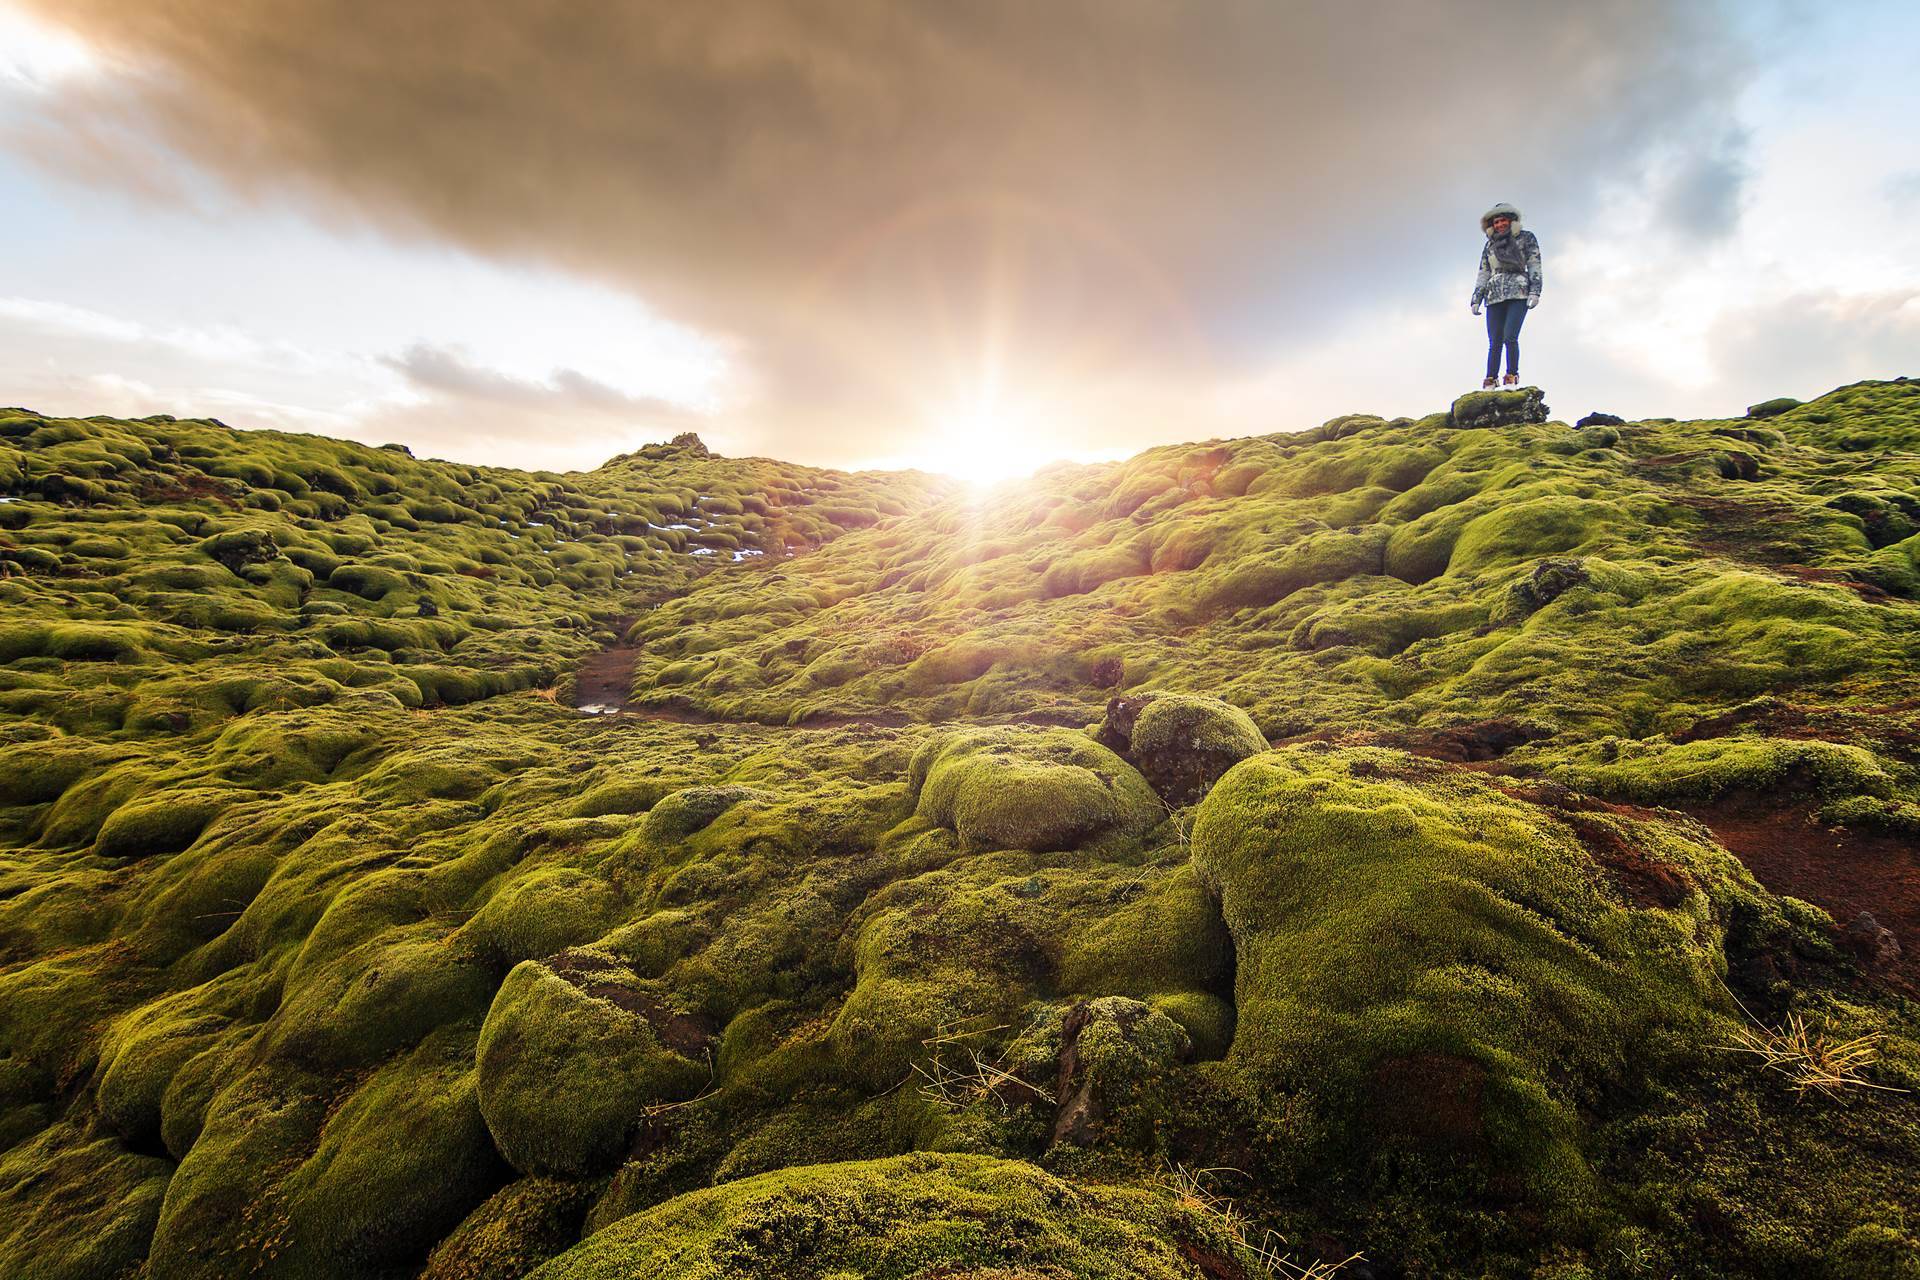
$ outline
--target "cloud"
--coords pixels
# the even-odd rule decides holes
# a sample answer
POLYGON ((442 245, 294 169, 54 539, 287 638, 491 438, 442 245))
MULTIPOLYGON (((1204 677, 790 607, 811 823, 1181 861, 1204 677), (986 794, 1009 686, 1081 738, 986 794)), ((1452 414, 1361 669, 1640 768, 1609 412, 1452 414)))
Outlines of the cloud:
MULTIPOLYGON (((1598 0, 1577 7, 1381 0, 1330 6, 1251 0, 906 0, 716 0, 588 6, 475 6, 457 1, 285 0, 269 5, 31 0, 50 20, 71 24, 127 72, 65 87, 31 147, 50 166, 84 158, 86 179, 164 191, 184 155, 247 200, 294 203, 322 216, 611 281, 733 345, 740 437, 791 455, 842 457, 888 452, 891 438, 990 385, 1107 432, 1113 445, 1159 437, 1197 389, 1252 375, 1279 346, 1313 341, 1339 318, 1428 289, 1454 254, 1470 276, 1480 210, 1493 197, 1521 199, 1536 228, 1596 216, 1594 189, 1639 180, 1645 157, 1723 125, 1746 68, 1723 7, 1706 1, 1598 0)), ((1738 201, 1739 147, 1730 143, 1699 153, 1668 191, 1677 218, 1703 235, 1727 226, 1738 201)), ((596 391, 555 378, 541 392, 591 403, 596 391)), ((409 376, 459 379, 428 361, 409 376)))
POLYGON ((1825 392, 1839 382, 1898 374, 1920 375, 1920 288, 1905 288, 1869 293, 1809 291, 1729 312, 1719 317, 1709 334, 1710 355, 1723 381, 1733 386, 1752 388, 1756 400, 1784 394, 1805 398, 1825 392))
POLYGON ((1742 196, 1751 171, 1746 155, 1748 136, 1745 131, 1734 130, 1705 145, 1691 148, 1680 157, 1661 192, 1660 211, 1664 228, 1677 229, 1698 240, 1724 239, 1733 233, 1739 220, 1742 196))
POLYGON ((535 409, 552 413, 586 413, 676 422, 698 417, 683 405, 657 397, 634 397, 571 368, 555 369, 544 382, 520 378, 478 365, 462 351, 418 342, 399 354, 380 357, 380 363, 402 375, 408 384, 421 391, 466 401, 477 401, 521 409, 535 409))
POLYGON ((99 343, 166 351, 186 358, 210 362, 272 364, 288 370, 313 371, 323 366, 319 358, 291 344, 263 340, 232 326, 206 327, 172 326, 156 327, 115 315, 57 301, 20 297, 0 297, 0 327, 14 326, 41 337, 60 336, 99 343))

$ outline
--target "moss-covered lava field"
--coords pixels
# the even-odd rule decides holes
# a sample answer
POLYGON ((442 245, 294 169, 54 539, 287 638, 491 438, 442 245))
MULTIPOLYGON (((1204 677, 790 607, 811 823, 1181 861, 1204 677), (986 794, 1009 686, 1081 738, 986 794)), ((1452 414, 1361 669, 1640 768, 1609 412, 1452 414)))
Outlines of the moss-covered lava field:
POLYGON ((1549 421, 1536 391, 1473 396, 1421 420, 1347 416, 1311 430, 1160 448, 1120 463, 1058 467, 982 496, 918 473, 850 473, 712 455, 690 436, 566 476, 417 460, 404 451, 167 418, 71 420, 0 408, 0 1280, 722 1280, 1345 1280, 1920 1278, 1920 383, 1898 379, 1711 421, 1549 421))

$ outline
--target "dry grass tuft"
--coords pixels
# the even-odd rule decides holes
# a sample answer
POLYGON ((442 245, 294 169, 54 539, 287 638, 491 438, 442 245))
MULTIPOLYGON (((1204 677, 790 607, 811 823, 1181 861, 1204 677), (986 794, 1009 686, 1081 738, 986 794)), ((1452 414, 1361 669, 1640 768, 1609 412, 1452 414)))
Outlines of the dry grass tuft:
POLYGON ((926 1063, 912 1063, 912 1073, 920 1077, 919 1093, 931 1101, 957 1108, 984 1101, 994 1102, 1003 1111, 1011 1111, 1016 1100, 1022 1102, 1035 1100, 1058 1104, 1053 1094, 1005 1069, 1002 1058, 992 1056, 977 1047, 961 1045, 963 1041, 1004 1029, 1004 1025, 976 1030, 945 1031, 921 1042, 931 1053, 926 1063), (960 1046, 958 1061, 948 1061, 946 1054, 953 1046, 960 1046))
POLYGON ((1247 1251, 1253 1264, 1271 1280, 1333 1280, 1350 1264, 1365 1260, 1364 1254, 1356 1252, 1339 1261, 1296 1263, 1286 1255, 1287 1240, 1277 1232, 1268 1229, 1257 1242, 1251 1238, 1251 1229, 1230 1198, 1212 1191, 1205 1183, 1209 1175, 1228 1173, 1244 1175, 1242 1171, 1228 1167, 1193 1168, 1177 1163, 1169 1163, 1161 1174, 1161 1182, 1173 1190, 1183 1207, 1214 1218, 1233 1240, 1247 1251))
POLYGON ((1759 1022, 1735 997, 1734 1001, 1751 1023, 1737 1030, 1734 1043, 1718 1046, 1726 1051, 1757 1055, 1768 1068, 1787 1076, 1798 1094, 1816 1091, 1833 1098, 1849 1087, 1904 1094, 1906 1090, 1872 1081, 1865 1074, 1877 1060, 1882 1033, 1875 1032, 1842 1041, 1829 1040, 1824 1031, 1812 1028, 1800 1014, 1788 1013, 1783 1029, 1776 1031, 1759 1022))

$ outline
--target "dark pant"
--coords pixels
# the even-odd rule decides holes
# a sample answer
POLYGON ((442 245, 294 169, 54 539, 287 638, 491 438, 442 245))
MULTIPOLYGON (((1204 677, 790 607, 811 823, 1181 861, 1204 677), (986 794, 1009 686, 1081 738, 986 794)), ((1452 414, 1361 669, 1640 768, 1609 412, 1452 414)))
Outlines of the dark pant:
POLYGON ((1522 298, 1489 304, 1485 309, 1489 346, 1485 376, 1492 378, 1499 374, 1501 350, 1505 346, 1507 372, 1517 376, 1519 369, 1519 354, 1518 337, 1528 311, 1526 299, 1522 298))

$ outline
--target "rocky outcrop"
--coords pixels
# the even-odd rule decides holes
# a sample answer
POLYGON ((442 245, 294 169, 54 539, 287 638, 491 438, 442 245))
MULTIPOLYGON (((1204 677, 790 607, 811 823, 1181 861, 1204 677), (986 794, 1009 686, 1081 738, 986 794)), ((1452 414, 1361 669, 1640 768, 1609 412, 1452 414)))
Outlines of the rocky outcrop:
POLYGON ((1450 412, 1451 425, 1457 429, 1476 429, 1546 422, 1549 410, 1540 387, 1525 387, 1508 390, 1493 390, 1468 393, 1454 400, 1450 412))
POLYGON ((1267 749, 1268 743, 1247 713, 1221 700, 1200 695, 1149 692, 1110 699, 1096 735, 1098 741, 1131 763, 1169 805, 1179 806, 1198 802, 1221 775, 1238 762, 1267 749))

